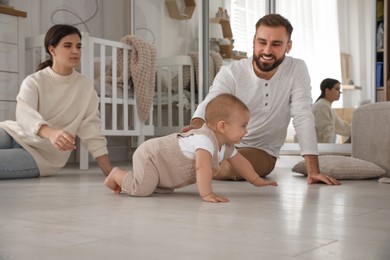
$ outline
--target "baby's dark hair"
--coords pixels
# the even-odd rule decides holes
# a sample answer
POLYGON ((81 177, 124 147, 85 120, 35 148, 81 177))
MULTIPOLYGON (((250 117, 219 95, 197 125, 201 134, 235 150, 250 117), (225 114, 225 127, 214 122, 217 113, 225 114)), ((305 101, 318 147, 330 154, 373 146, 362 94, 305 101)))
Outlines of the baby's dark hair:
POLYGON ((240 99, 235 96, 231 94, 226 93, 218 95, 214 98, 207 104, 205 112, 205 118, 206 122, 210 124, 214 124, 220 121, 227 121, 230 117, 233 112, 238 110, 249 113, 249 109, 240 99))
POLYGON ((82 37, 80 32, 77 28, 70 25, 64 24, 57 24, 53 26, 47 31, 47 32, 44 39, 44 44, 46 52, 50 57, 50 58, 43 62, 38 65, 38 70, 41 70, 49 66, 52 67, 53 63, 52 57, 49 50, 49 46, 52 45, 54 48, 58 45, 62 38, 63 38, 69 35, 76 34, 80 37, 80 40, 82 37))

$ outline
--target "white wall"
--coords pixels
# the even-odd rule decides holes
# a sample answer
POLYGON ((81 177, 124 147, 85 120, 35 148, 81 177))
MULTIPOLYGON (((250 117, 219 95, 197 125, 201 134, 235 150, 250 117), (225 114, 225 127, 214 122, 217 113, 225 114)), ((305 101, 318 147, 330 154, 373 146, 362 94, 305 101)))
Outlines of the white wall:
MULTIPOLYGON (((140 36, 149 41, 154 42, 158 50, 158 56, 163 57, 186 54, 190 52, 198 51, 200 3, 201 0, 196 0, 196 7, 191 18, 183 20, 178 20, 170 18, 164 1, 160 0, 135 0, 136 9, 135 16, 135 34, 140 36)), ((224 6, 224 0, 212 0, 210 3, 209 17, 214 17, 216 12, 220 6, 224 6)), ((184 10, 184 6, 181 1, 176 1, 180 10, 184 10)))
POLYGON ((87 31, 94 36, 114 40, 118 40, 128 33, 127 16, 129 13, 129 0, 104 1, 102 0, 10 0, 9 5, 14 7, 19 10, 27 12, 26 25, 26 37, 34 35, 44 34, 51 26, 57 23, 66 23, 75 25, 81 31, 87 31))
MULTIPOLYGON (((9 4, 19 10, 27 12, 26 27, 26 37, 34 35, 43 34, 55 23, 66 23, 73 24, 82 31, 89 31, 91 35, 112 40, 119 40, 124 36, 130 33, 130 26, 128 23, 130 12, 130 0, 117 0, 113 1, 95 0, 10 0, 9 4), (97 14, 92 18, 91 17, 96 9, 98 8, 97 14), (85 20, 89 20, 84 23, 80 23, 85 20)), ((198 50, 198 28, 199 4, 195 9, 193 15, 190 19, 182 20, 177 20, 170 18, 164 1, 160 0, 135 0, 135 34, 140 36, 146 40, 155 44, 158 50, 158 56, 163 57, 184 54, 198 50)), ((179 9, 184 8, 178 0, 179 9)), ((197 3, 202 0, 196 0, 197 3)))
MULTIPOLYGON (((26 36, 44 34, 52 24, 61 22, 66 23, 78 23, 82 20, 87 20, 98 7, 98 13, 91 19, 77 26, 82 31, 89 30, 92 35, 113 40, 119 40, 130 31, 128 21, 130 13, 130 0, 117 0, 113 1, 95 0, 10 0, 9 4, 19 10, 27 12, 26 25, 26 36)), ((176 20, 169 17, 167 9, 163 0, 133 0, 135 4, 135 34, 156 45, 159 57, 164 57, 185 54, 198 50, 199 22, 200 0, 196 0, 197 5, 191 18, 184 20, 176 20)), ((351 75, 356 85, 364 87, 361 94, 361 99, 372 99, 372 86, 374 77, 370 60, 374 54, 366 50, 371 47, 372 29, 372 24, 368 21, 372 20, 373 5, 370 0, 344 0, 338 1, 340 10, 339 15, 341 40, 340 45, 341 51, 351 54, 352 58, 351 65, 351 75), (349 40, 356 37, 360 40, 349 40)), ((225 0, 210 0, 210 7, 209 16, 213 17, 219 6, 225 6, 225 0)), ((177 1, 180 10, 185 7, 179 5, 184 1, 177 1)))
POLYGON ((361 94, 361 100, 371 99, 373 101, 375 99, 372 94, 372 90, 375 89, 374 81, 375 77, 372 72, 372 67, 374 66, 373 59, 374 56, 373 37, 375 37, 375 28, 373 28, 375 19, 373 15, 375 12, 375 3, 370 0, 338 0, 339 16, 340 44, 340 51, 351 55, 350 66, 350 75, 356 85, 362 87, 361 94))
MULTIPOLYGON (((198 3, 200 0, 196 1, 197 5, 191 18, 183 20, 178 20, 170 18, 164 1, 158 0, 134 0, 136 8, 135 17, 135 34, 140 36, 149 41, 154 42, 157 48, 159 57, 163 57, 186 54, 198 50, 198 23, 199 7, 198 3)), ((179 10, 184 10, 184 6, 180 5, 180 1, 177 1, 179 10)))

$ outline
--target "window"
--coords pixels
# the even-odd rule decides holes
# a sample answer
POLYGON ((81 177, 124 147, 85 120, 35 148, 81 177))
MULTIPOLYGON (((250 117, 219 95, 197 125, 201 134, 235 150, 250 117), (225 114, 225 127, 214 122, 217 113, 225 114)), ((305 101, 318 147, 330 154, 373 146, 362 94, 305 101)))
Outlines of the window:
MULTIPOLYGON (((292 24, 294 28, 292 36, 293 47, 289 55, 304 60, 308 68, 311 79, 312 91, 312 96, 315 101, 320 94, 320 83, 325 78, 333 78, 341 81, 341 70, 340 55, 339 36, 338 23, 337 0, 320 1, 306 0, 276 0, 276 12, 286 17, 292 24)), ((342 105, 342 98, 337 105, 342 105)))
POLYGON ((253 49, 253 42, 252 42, 255 32, 255 24, 260 18, 266 14, 266 1, 250 0, 230 0, 230 21, 233 34, 234 44, 234 50, 247 52, 248 57, 252 55, 253 49))
MULTIPOLYGON (((341 75, 340 54, 337 7, 337 0, 320 1, 306 0, 274 0, 276 13, 279 13, 290 20, 294 28, 292 36, 293 46, 289 55, 304 60, 308 67, 312 82, 312 94, 314 100, 320 95, 320 82, 325 78, 334 78, 341 81, 341 75)), ((234 50, 243 51, 247 52, 248 57, 252 55, 253 50, 252 41, 255 31, 255 25, 259 18, 268 13, 267 1, 249 0, 231 0, 226 3, 230 9, 230 21, 232 29, 234 41, 234 50)))

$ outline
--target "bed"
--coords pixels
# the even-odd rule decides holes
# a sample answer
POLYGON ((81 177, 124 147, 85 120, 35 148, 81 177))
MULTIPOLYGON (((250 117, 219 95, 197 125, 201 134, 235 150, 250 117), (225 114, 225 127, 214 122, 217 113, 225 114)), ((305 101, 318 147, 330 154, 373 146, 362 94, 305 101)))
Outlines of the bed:
MULTIPOLYGON (((128 78, 129 63, 127 58, 133 47, 120 41, 114 41, 93 37, 83 31, 82 36, 83 51, 79 71, 93 81, 98 94, 100 102, 99 106, 101 119, 101 133, 106 136, 128 136, 136 146, 142 143, 146 137, 160 136, 179 131, 184 126, 188 124, 195 109, 198 94, 195 88, 194 66, 191 57, 185 55, 172 57, 158 58, 156 62, 156 81, 153 101, 150 107, 149 115, 146 121, 141 120, 138 113, 137 98, 134 92, 131 80, 123 80, 121 86, 118 86, 117 66, 121 65, 123 69, 123 78, 128 78), (120 50, 123 54, 122 64, 118 64, 117 54, 120 50), (106 78, 107 69, 111 69, 111 78, 109 83, 106 78)), ((29 74, 34 72, 41 61, 47 59, 44 47, 44 35, 40 35, 26 38, 26 73, 29 74)), ((88 151, 80 144, 80 169, 88 169, 89 159, 88 151)))

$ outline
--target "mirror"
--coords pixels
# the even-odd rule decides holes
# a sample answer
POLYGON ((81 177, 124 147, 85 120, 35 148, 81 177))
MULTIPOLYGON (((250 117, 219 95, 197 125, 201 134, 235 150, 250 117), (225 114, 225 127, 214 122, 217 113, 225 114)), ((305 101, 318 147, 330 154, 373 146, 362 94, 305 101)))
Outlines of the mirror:
MULTIPOLYGON (((321 94, 320 85, 321 81, 326 78, 333 78, 338 80, 342 83, 341 88, 342 93, 339 100, 332 103, 332 107, 343 120, 351 122, 352 114, 354 109, 364 103, 375 102, 375 77, 373 67, 375 63, 375 13, 376 6, 375 1, 365 0, 338 0, 324 1, 302 0, 275 0, 270 2, 270 7, 290 20, 294 28, 292 36, 293 47, 289 55, 305 60, 308 67, 312 82, 312 93, 313 103, 321 94)), ((351 144, 344 144, 347 137, 337 136, 335 143, 319 144, 320 152, 332 152, 350 153, 351 144)), ((300 151, 292 124, 290 124, 284 149, 293 152, 300 151)), ((231 21, 234 44, 233 52, 236 48, 237 36, 241 33, 235 29, 234 21, 231 21)), ((219 8, 218 3, 210 1, 209 5, 211 18, 219 8)), ((234 15, 230 8, 234 1, 223 1, 229 14, 234 15)), ((264 12, 259 8, 257 19, 264 15, 268 6, 263 2, 264 12)), ((248 56, 252 55, 251 43, 247 50, 248 56)), ((214 37, 213 25, 210 29, 210 38, 214 37)), ((246 15, 254 10, 247 7, 246 15)), ((253 30, 256 20, 251 25, 253 30)), ((224 63, 230 62, 224 58, 224 63)))
MULTIPOLYGON (((294 25, 292 56, 304 59, 308 67, 312 82, 312 97, 314 103, 321 93, 320 86, 322 80, 326 78, 334 78, 341 82, 341 94, 339 100, 332 100, 331 105, 338 117, 351 124, 353 110, 363 104, 376 101, 373 92, 375 79, 372 70, 375 59, 374 48, 375 40, 375 2, 368 0, 351 1, 339 0, 323 2, 311 1, 311 5, 307 5, 309 1, 276 0, 276 10, 280 10, 294 25), (298 10, 302 4, 301 14, 289 10, 298 10), (312 34, 312 38, 307 36, 308 32, 312 34), (313 22, 308 23, 301 20, 308 20, 313 22)), ((333 146, 335 150, 340 149, 337 144, 343 144, 348 140, 348 136, 335 135, 333 146)), ((297 142, 292 124, 285 142, 297 142)))

